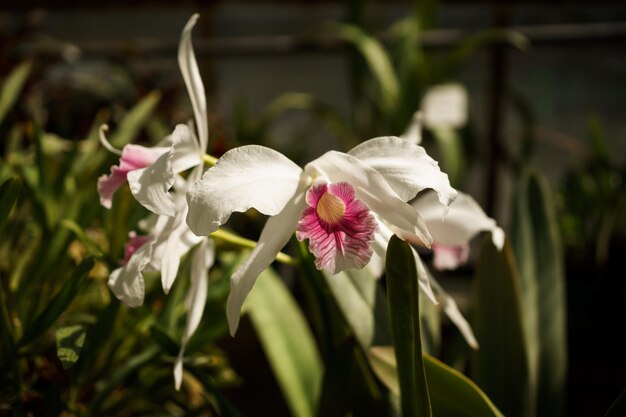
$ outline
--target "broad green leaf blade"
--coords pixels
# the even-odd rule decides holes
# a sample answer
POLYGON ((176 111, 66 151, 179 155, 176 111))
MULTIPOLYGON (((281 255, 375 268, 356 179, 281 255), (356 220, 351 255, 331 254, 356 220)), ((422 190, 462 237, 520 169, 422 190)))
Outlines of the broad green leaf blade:
POLYGON ((21 187, 19 180, 15 178, 9 178, 0 185, 0 233, 4 229, 11 211, 19 196, 21 187))
POLYGON ((57 355, 61 362, 63 369, 67 369, 73 366, 78 360, 84 344, 86 335, 86 329, 84 325, 80 324, 74 324, 61 327, 56 331, 57 355))
POLYGON ((351 378, 354 366, 353 355, 354 344, 347 340, 346 342, 336 347, 330 352, 329 357, 326 361, 320 398, 319 405, 317 412, 317 417, 345 417, 350 410, 351 378))
POLYGON ((381 105, 387 112, 392 112, 398 103, 400 89, 399 88, 397 76, 394 70, 390 60, 382 45, 378 40, 364 32, 361 28, 352 25, 345 24, 336 26, 335 32, 343 39, 353 44, 363 57, 369 66, 380 87, 380 93, 381 105))
POLYGON ((388 311, 384 294, 378 285, 378 279, 365 268, 361 270, 346 270, 334 275, 324 273, 326 281, 343 315, 354 333, 357 340, 364 350, 373 345, 390 345, 392 341, 388 311))
POLYGON ((398 362, 400 394, 402 414, 404 417, 425 416, 432 416, 431 405, 422 356, 420 329, 417 269, 411 246, 394 235, 389 241, 386 257, 386 269, 387 291, 390 318, 396 356, 398 362))
POLYGON ((28 61, 21 64, 13 70, 4 81, 1 86, 0 93, 0 126, 7 114, 17 101, 20 93, 30 73, 32 65, 28 61))
MULTIPOLYGON (((423 354, 424 364, 434 416, 501 417, 502 414, 481 389, 472 381, 461 373, 427 354, 423 354)), ((369 349, 369 356, 375 372, 392 393, 397 395, 399 391, 396 359, 392 348, 385 346, 376 346, 369 349)))
POLYGON ((134 137, 138 134, 140 130, 146 123, 161 99, 161 93, 157 91, 152 91, 137 104, 125 115, 115 133, 111 136, 110 141, 113 146, 120 148, 131 142, 134 137))
POLYGON ((46 331, 66 309, 83 288, 87 280, 88 274, 93 267, 94 263, 93 258, 87 258, 81 264, 77 266, 72 275, 59 292, 54 297, 46 307, 33 321, 26 329, 18 344, 21 348, 34 340, 46 331))
POLYGON ((528 357, 527 357, 521 311, 521 293, 518 274, 509 242, 505 242, 502 252, 498 250, 488 238, 484 243, 480 255, 475 280, 475 293, 473 317, 473 328, 481 348, 473 353, 473 379, 485 392, 506 416, 530 416, 533 412, 529 382, 528 357))
POLYGON ((565 279, 563 269, 563 256, 556 219, 555 206, 547 184, 543 178, 536 174, 528 174, 523 177, 516 200, 513 231, 512 236, 520 272, 524 316, 531 380, 536 390, 537 410, 540 415, 559 416, 564 414, 567 355, 565 279))
POLYGON ((626 415, 626 388, 619 396, 611 406, 605 415, 605 417, 618 417, 626 415))
POLYGON ((322 366, 319 354, 313 337, 306 321, 297 304, 288 290, 274 271, 267 268, 259 277, 248 297, 245 305, 274 373, 292 413, 297 417, 312 417, 316 415, 316 408, 322 377, 322 366))

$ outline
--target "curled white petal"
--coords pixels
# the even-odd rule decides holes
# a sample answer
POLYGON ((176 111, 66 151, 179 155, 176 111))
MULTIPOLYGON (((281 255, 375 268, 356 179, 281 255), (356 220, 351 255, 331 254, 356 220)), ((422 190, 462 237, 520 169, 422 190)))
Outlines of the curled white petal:
POLYGON ((214 264, 214 248, 211 240, 207 238, 203 238, 196 250, 192 259, 191 274, 191 285, 186 296, 185 303, 187 310, 187 314, 186 323, 181 343, 181 348, 177 357, 174 368, 175 387, 179 391, 182 380, 182 365, 184 354, 188 341, 199 326, 207 299, 208 289, 208 269, 214 264))
POLYGON ((149 264, 152 254, 153 241, 148 241, 141 246, 130 258, 126 265, 113 271, 109 276, 108 285, 111 290, 117 298, 125 304, 131 307, 137 307, 143 304, 145 292, 144 281, 142 273, 149 264))
POLYGON ((433 241, 420 214, 410 205, 406 203, 397 195, 382 175, 378 171, 351 155, 334 151, 330 151, 306 166, 304 171, 313 176, 317 173, 332 182, 347 181, 355 187, 358 197, 362 201, 383 220, 389 223, 389 227, 401 238, 429 247, 433 241))
POLYGON ((411 144, 415 145, 419 145, 422 141, 422 125, 423 115, 421 111, 416 111, 413 116, 410 123, 405 131, 401 136, 401 138, 411 144))
POLYGON ((122 155, 122 151, 118 149, 117 149, 107 140, 105 132, 109 131, 109 126, 105 124, 104 124, 100 126, 99 131, 99 139, 102 145, 108 150, 113 153, 117 155, 122 155))
POLYGON ((441 286, 432 276, 430 278, 432 286, 437 294, 445 313, 454 325, 455 325, 470 347, 474 349, 478 349, 479 345, 472 329, 470 325, 460 311, 455 301, 441 286))
POLYGON ((302 184, 294 195, 279 214, 268 219, 262 231, 257 245, 245 262, 241 265, 231 278, 231 289, 227 302, 226 311, 231 335, 235 334, 239 324, 241 308, 246 297, 252 288, 259 274, 271 264, 280 250, 285 246, 296 227, 299 218, 306 204, 304 196, 307 184, 302 184))
POLYGON ((178 174, 202 163, 202 152, 193 134, 187 125, 179 124, 172 133, 166 140, 170 142, 173 147, 173 155, 171 159, 172 169, 174 174, 178 174))
POLYGON ((368 166, 379 172, 402 200, 408 201, 416 196, 421 191, 425 189, 433 189, 438 193, 440 203, 448 207, 456 197, 457 191, 451 187, 447 174, 441 171, 437 162, 429 156, 423 148, 397 137, 389 136, 370 139, 360 144, 351 150, 349 154, 357 158, 368 166))
POLYGON ((418 274, 418 283, 423 292, 428 298, 432 302, 436 305, 438 303, 437 299, 434 294, 430 282, 432 278, 430 272, 428 272, 417 252, 413 247, 412 250, 415 261, 418 274))
POLYGON ((205 90, 202 81, 195 56, 191 39, 191 33, 200 15, 195 13, 189 20, 183 30, 179 44, 178 55, 178 62, 191 100, 199 136, 200 144, 200 148, 203 152, 206 150, 208 142, 208 131, 207 110, 205 90))
POLYGON ((205 172, 201 179, 193 185, 187 195, 189 210, 187 222, 191 230, 198 235, 207 236, 225 223, 233 212, 244 212, 252 207, 264 214, 272 216, 281 212, 287 203, 294 195, 299 183, 302 169, 280 153, 269 148, 256 145, 249 145, 230 150, 219 159, 216 165, 205 172))
POLYGON ((461 246, 466 244, 475 236, 482 231, 490 231, 497 247, 501 248, 504 241, 504 233, 497 225, 495 221, 486 215, 482 209, 472 197, 464 193, 459 192, 458 197, 448 208, 448 213, 442 221, 445 209, 437 202, 434 193, 427 193, 417 198, 412 204, 421 214, 435 242, 441 244, 449 246, 461 246))
POLYGON ((137 201, 149 210, 156 214, 170 216, 176 215, 176 206, 170 193, 168 192, 174 183, 174 174, 171 163, 174 150, 171 147, 170 150, 159 157, 153 164, 148 167, 132 171, 127 174, 128 181, 131 192, 137 201))

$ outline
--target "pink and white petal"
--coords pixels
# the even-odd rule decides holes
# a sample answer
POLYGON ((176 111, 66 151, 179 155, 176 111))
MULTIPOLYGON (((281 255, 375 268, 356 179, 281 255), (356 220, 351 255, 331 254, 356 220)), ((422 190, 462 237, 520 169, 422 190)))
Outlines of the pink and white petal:
POLYGON ((324 177, 331 182, 337 182, 346 181, 355 187, 357 194, 357 198, 361 200, 384 221, 388 222, 391 229, 403 239, 429 247, 432 241, 429 231, 419 213, 397 195, 382 175, 378 171, 351 155, 334 151, 330 151, 308 164, 305 168, 305 172, 314 177, 316 173, 324 177))
POLYGON ((146 168, 136 170, 129 172, 127 176, 131 192, 137 201, 146 208, 156 214, 170 216, 176 215, 176 206, 172 196, 169 191, 175 180, 175 175, 172 169, 170 160, 173 155, 173 148, 168 152, 160 156, 153 164, 146 168))
POLYGON ((437 162, 429 156, 423 148, 398 137, 387 136, 375 138, 365 141, 349 151, 349 154, 357 158, 365 164, 379 172, 403 201, 408 201, 415 197, 419 192, 425 189, 432 189, 437 192, 441 203, 447 206, 456 198, 457 191, 451 187, 447 174, 441 171, 437 162))
POLYGON ((145 292, 144 281, 142 273, 149 263, 152 255, 152 241, 149 241, 140 247, 130 258, 126 265, 113 271, 109 276, 108 285, 111 290, 118 299, 125 304, 131 307, 137 307, 143 304, 145 292))
POLYGON ((448 294, 432 276, 430 278, 432 286, 437 294, 444 311, 444 312, 460 332, 470 347, 478 350, 479 346, 470 324, 467 321, 460 311, 453 297, 448 294))
POLYGON ((215 257, 213 244, 211 239, 204 237, 193 254, 191 269, 191 285, 186 296, 185 303, 187 311, 186 323, 181 342, 181 347, 174 366, 175 389, 179 391, 182 381, 182 368, 184 355, 187 344, 189 340, 199 326, 206 303, 208 292, 208 269, 213 265, 215 257))
POLYGON ((191 33, 200 15, 195 13, 188 21, 182 32, 178 50, 178 61, 183 78, 189 94, 193 109, 199 137, 201 151, 205 153, 208 143, 208 127, 206 97, 205 91, 196 60, 192 44, 191 33))
POLYGON ((112 201, 114 193, 127 181, 127 172, 120 170, 118 166, 112 166, 110 175, 103 175, 98 178, 97 186, 97 190, 100 198, 100 202, 102 206, 108 209, 112 208, 112 201))
POLYGON ((377 222, 367 206, 357 199, 355 189, 349 184, 344 182, 330 184, 318 183, 310 187, 306 194, 306 198, 308 206, 299 220, 296 236, 299 240, 309 239, 309 250, 316 256, 315 263, 317 268, 327 270, 334 274, 347 269, 362 269, 369 261, 372 255, 371 243, 374 239, 374 233, 378 229, 377 222), (333 212, 332 206, 338 204, 333 210, 339 209, 343 205, 339 212, 333 212), (336 219, 325 219, 323 213, 336 219), (328 198, 334 199, 335 203, 328 203, 328 198), (326 199, 326 203, 319 200, 326 199))
POLYGON ((434 254, 433 265, 437 270, 454 270, 467 262, 469 254, 469 245, 467 244, 456 246, 450 246, 434 243, 433 242, 432 249, 434 254))
POLYGON ((447 209, 448 213, 444 214, 445 208, 438 203, 434 193, 426 193, 418 197, 412 204, 421 214, 435 242, 439 244, 452 247, 465 245, 481 231, 491 231, 495 243, 501 249, 504 239, 504 234, 493 219, 489 218, 472 197, 467 194, 459 192, 458 197, 447 209))
POLYGON ((252 207, 264 214, 272 216, 281 212, 293 197, 300 182, 301 168, 277 151, 259 145, 247 145, 230 150, 219 159, 216 165, 205 172, 201 179, 192 186, 187 195, 189 210, 187 222, 191 230, 198 235, 207 236, 225 223, 233 212, 244 212, 252 207))
POLYGON ((302 184, 297 190, 280 213, 268 219, 262 231, 256 247, 245 261, 231 277, 231 288, 227 303, 226 310, 231 336, 235 334, 239 324, 241 308, 246 297, 252 288, 259 274, 271 264, 280 250, 286 245, 295 229, 299 218, 306 205, 305 197, 306 184, 302 184))

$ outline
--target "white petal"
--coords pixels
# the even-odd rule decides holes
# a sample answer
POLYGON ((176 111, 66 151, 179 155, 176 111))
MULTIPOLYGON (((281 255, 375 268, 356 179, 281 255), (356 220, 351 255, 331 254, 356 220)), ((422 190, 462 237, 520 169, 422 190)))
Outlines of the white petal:
POLYGON ((465 125, 467 121, 468 98, 465 88, 459 84, 449 83, 451 84, 443 84, 432 87, 427 91, 422 101, 422 107, 424 123, 428 128, 435 129, 452 129, 461 127, 465 125))
POLYGON ((388 136, 371 139, 360 144, 351 150, 349 154, 357 158, 382 174, 389 184, 402 200, 408 201, 415 197, 420 191, 431 188, 437 192, 441 203, 447 206, 456 198, 456 190, 451 187, 447 174, 443 173, 440 169, 437 162, 429 156, 423 148, 400 138, 388 136))
POLYGON ((386 251, 389 241, 393 234, 393 233, 381 219, 375 214, 376 219, 379 227, 378 231, 375 235, 375 239, 372 243, 373 252, 372 257, 366 267, 375 277, 380 278, 385 270, 385 265, 386 251))
POLYGON ((208 140, 208 132, 207 109, 205 91, 196 60, 191 39, 191 32, 199 16, 198 14, 194 14, 187 23, 181 35, 178 53, 178 62, 191 100, 199 136, 200 144, 200 148, 202 152, 206 151, 208 140))
POLYGON ((177 214, 170 230, 167 231, 167 236, 161 261, 161 278, 164 291, 167 294, 171 288, 177 275, 181 257, 185 255, 191 248, 204 239, 191 232, 184 221, 186 214, 186 209, 177 214))
POLYGON ((219 159, 216 165, 204 173, 201 180, 193 185, 187 195, 189 207, 187 222, 191 230, 198 235, 208 235, 225 223, 233 212, 244 212, 252 207, 269 216, 278 214, 293 196, 300 180, 301 168, 280 153, 265 147, 254 145, 247 145, 230 150, 219 159))
POLYGON ((211 240, 204 237, 193 255, 191 270, 191 285, 186 296, 185 303, 187 310, 187 314, 186 323, 181 343, 181 348, 176 360, 174 369, 175 387, 179 391, 182 380, 182 363, 186 346, 189 340, 197 328, 201 320, 207 298, 208 290, 208 269, 214 264, 214 248, 211 240))
POLYGON ((269 218, 265 225, 255 248, 246 260, 231 277, 231 289, 227 302, 226 311, 231 335, 235 334, 239 323, 241 308, 246 297, 252 288, 259 274, 271 264, 280 250, 285 246, 295 229, 299 218, 306 205, 304 196, 307 185, 303 184, 279 214, 269 218))
POLYGON ((415 145, 419 145, 422 141, 422 122, 423 116, 421 111, 416 111, 413 116, 409 125, 405 131, 400 137, 411 144, 415 145))
POLYGON ((431 275, 430 279, 433 287, 439 298, 445 313, 460 332, 470 347, 474 349, 478 349, 479 345, 477 341, 470 325, 463 316, 454 300, 439 284, 431 275))
POLYGON ((131 257, 126 265, 113 271, 109 276, 108 285, 116 297, 125 304, 131 307, 137 307, 143 305, 145 291, 142 273, 150 261, 152 253, 152 245, 153 241, 148 241, 137 250, 131 257))
POLYGON ((192 133, 187 125, 179 124, 175 128, 171 135, 167 137, 165 141, 170 143, 174 148, 171 163, 174 174, 178 174, 202 163, 202 152, 192 133))
POLYGON ((412 248, 413 255, 415 260, 417 272, 418 272, 418 283, 423 292, 434 304, 439 304, 432 290, 430 282, 431 280, 431 274, 427 270, 424 265, 416 250, 412 248))
POLYGON ((174 216, 176 213, 176 206, 171 195, 168 191, 174 183, 175 178, 170 159, 173 157, 173 148, 170 151, 161 155, 151 166, 141 169, 132 171, 127 174, 128 181, 131 192, 137 201, 149 210, 159 215, 174 216))
POLYGON ((358 198, 364 202, 370 209, 379 215, 381 219, 389 223, 390 229, 403 239, 428 246, 432 243, 432 239, 421 216, 415 209, 400 198, 398 196, 380 173, 351 155, 334 151, 330 151, 306 166, 304 171, 313 176, 317 173, 332 182, 347 181, 356 188, 358 198))
POLYGON ((487 216, 482 209, 470 195, 459 192, 458 198, 447 208, 448 212, 443 221, 445 208, 437 201, 434 193, 427 193, 418 197, 412 204, 421 214, 433 238, 434 242, 449 246, 461 246, 466 244, 475 236, 482 231, 492 231, 494 242, 501 249, 504 239, 503 233, 494 220, 487 216))

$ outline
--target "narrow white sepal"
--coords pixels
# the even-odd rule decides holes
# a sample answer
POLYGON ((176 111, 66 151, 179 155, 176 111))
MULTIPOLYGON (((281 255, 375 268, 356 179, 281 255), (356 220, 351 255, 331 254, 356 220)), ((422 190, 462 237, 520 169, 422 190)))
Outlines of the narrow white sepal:
POLYGON ((184 81, 188 91, 192 105, 198 131, 200 150, 205 153, 208 143, 208 131, 207 108, 205 91, 198 67, 193 48, 191 37, 191 33, 200 15, 195 13, 188 21, 182 32, 178 52, 178 61, 184 81))
POLYGON ((262 231, 256 247, 245 261, 231 277, 231 290, 227 302, 226 311, 231 336, 235 335, 240 320, 241 308, 246 297, 252 288, 259 274, 273 262, 278 253, 287 243, 296 227, 299 218, 306 204, 304 196, 307 184, 300 185, 297 191, 280 213, 268 219, 262 231))

